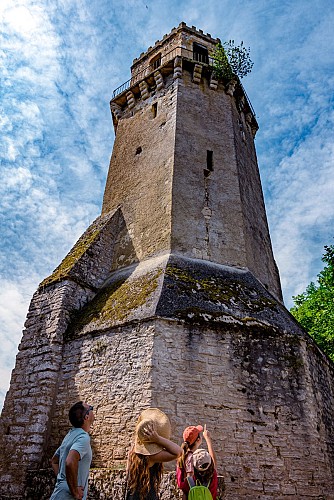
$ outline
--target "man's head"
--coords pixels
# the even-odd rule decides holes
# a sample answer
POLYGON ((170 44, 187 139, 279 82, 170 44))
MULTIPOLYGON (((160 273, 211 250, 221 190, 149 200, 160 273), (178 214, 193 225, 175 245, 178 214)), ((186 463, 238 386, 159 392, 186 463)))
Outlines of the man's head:
POLYGON ((89 427, 93 423, 94 419, 93 407, 81 401, 76 403, 70 408, 69 413, 69 419, 73 427, 79 428, 84 426, 87 423, 89 427))

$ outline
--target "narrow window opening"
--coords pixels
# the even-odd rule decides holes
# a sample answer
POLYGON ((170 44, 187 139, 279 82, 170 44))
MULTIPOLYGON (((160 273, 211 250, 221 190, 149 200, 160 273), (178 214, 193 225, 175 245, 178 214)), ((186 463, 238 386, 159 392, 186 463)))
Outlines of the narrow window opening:
POLYGON ((196 61, 201 62, 207 64, 209 64, 209 60, 208 49, 204 46, 201 45, 194 42, 193 45, 193 59, 196 61))
POLYGON ((213 151, 209 150, 207 150, 207 171, 208 169, 211 173, 213 170, 213 151))
POLYGON ((154 57, 150 62, 151 68, 154 70, 158 69, 161 65, 161 55, 160 53, 154 57))
POLYGON ((152 115, 154 119, 157 115, 157 110, 158 104, 157 102, 153 104, 151 110, 152 108, 152 115))
POLYGON ((141 154, 142 150, 142 147, 139 146, 136 150, 136 155, 137 155, 141 154))

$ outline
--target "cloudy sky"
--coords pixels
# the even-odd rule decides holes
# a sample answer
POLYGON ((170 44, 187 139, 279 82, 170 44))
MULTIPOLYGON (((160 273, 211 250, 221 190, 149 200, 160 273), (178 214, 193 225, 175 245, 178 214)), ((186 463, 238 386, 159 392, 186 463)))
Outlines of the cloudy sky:
POLYGON ((0 159, 1 163, 0 202, 1 240, 0 265, 0 408, 7 388, 30 299, 39 282, 55 268, 81 234, 100 212, 105 181, 114 138, 109 107, 113 89, 128 79, 131 61, 182 21, 226 40, 232 39, 250 46, 254 69, 243 82, 255 110, 260 127, 256 139, 257 150, 275 256, 279 267, 286 306, 291 308, 293 295, 302 292, 310 281, 315 279, 322 266, 321 260, 324 244, 333 244, 334 192, 334 114, 333 105, 334 3, 330 0, 154 0, 1 0, 0 5, 0 96, 0 159))

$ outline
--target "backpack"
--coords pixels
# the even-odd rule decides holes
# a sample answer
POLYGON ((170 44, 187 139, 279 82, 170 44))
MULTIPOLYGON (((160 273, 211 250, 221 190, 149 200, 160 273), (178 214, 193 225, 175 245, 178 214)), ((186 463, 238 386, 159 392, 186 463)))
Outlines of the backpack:
POLYGON ((209 487, 210 482, 206 486, 201 484, 198 480, 196 480, 196 484, 192 477, 187 477, 187 480, 189 485, 190 491, 189 490, 188 500, 212 500, 212 496, 209 487))

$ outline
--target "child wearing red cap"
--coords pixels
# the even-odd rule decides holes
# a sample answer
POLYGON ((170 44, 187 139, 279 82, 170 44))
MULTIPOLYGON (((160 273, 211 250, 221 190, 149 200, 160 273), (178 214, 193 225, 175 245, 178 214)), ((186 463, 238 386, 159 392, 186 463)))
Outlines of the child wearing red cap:
POLYGON ((178 486, 183 492, 183 500, 187 500, 192 478, 196 483, 196 479, 203 480, 205 479, 214 500, 216 499, 218 482, 216 467, 216 456, 212 445, 211 436, 205 425, 204 432, 202 426, 191 426, 186 428, 183 434, 184 441, 181 446, 182 454, 177 463, 177 482, 178 486), (199 448, 202 442, 202 437, 200 433, 203 431, 203 436, 207 444, 208 451, 199 448), (202 464, 205 454, 208 464, 202 464))

